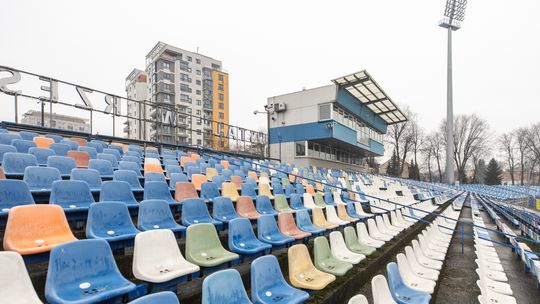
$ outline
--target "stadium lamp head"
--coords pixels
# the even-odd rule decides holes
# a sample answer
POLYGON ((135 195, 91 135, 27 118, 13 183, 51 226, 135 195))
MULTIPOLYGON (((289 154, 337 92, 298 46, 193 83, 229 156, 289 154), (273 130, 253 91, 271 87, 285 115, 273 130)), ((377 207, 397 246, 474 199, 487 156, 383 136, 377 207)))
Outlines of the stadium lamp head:
POLYGON ((467 3, 467 0, 447 0, 446 3, 443 19, 439 22, 439 26, 450 29, 454 31, 460 29, 461 24, 464 20, 466 7, 467 3))

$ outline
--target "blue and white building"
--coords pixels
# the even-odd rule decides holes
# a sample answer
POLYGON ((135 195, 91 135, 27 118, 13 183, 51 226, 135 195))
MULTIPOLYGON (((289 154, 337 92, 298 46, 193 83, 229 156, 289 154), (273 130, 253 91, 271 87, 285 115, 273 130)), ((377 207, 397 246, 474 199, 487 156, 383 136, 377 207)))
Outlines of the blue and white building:
POLYGON ((367 72, 365 70, 332 80, 332 84, 268 98, 266 107, 269 117, 269 134, 270 156, 300 166, 310 165, 340 169, 348 168, 360 170, 367 170, 367 159, 371 157, 382 156, 384 152, 383 138, 389 125, 399 123, 407 120, 405 115, 367 72))

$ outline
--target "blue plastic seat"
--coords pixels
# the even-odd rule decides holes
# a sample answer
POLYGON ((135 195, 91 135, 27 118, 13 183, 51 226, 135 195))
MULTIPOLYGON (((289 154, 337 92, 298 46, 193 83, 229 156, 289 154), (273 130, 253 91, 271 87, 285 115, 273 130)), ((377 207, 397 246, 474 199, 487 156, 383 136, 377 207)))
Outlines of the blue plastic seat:
POLYGON ((133 171, 137 176, 138 177, 143 177, 142 173, 141 172, 141 167, 138 163, 129 161, 126 161, 124 160, 119 162, 119 166, 118 169, 121 170, 126 170, 133 171))
POLYGON ((108 201, 112 201, 121 202, 129 206, 130 207, 134 207, 139 206, 131 190, 129 183, 122 181, 106 181, 102 183, 102 187, 100 195, 100 202, 108 201))
POLYGON ((27 184, 23 180, 5 179, 0 181, 0 217, 6 217, 10 208, 21 205, 29 205, 35 203, 27 184))
POLYGON ((212 182, 216 184, 221 191, 222 185, 225 181, 225 177, 221 175, 216 175, 212 178, 212 182))
POLYGON ((241 277, 238 271, 234 269, 228 269, 213 273, 204 279, 202 286, 202 304, 226 304, 230 303, 239 304, 251 304, 251 302, 244 287, 241 277))
POLYGON ((149 172, 144 175, 145 183, 147 182, 154 181, 166 182, 166 178, 164 174, 155 172, 149 172))
POLYGON ((97 155, 98 153, 96 148, 89 146, 81 146, 77 148, 79 149, 77 150, 86 152, 90 155, 90 159, 97 159, 97 155))
POLYGON ((117 266, 110 247, 105 240, 81 240, 58 245, 51 250, 45 288, 45 296, 48 302, 52 304, 69 303, 88 304, 122 297, 135 289, 136 285, 132 283, 122 276, 117 266))
POLYGON ((101 179, 100 174, 97 170, 91 169, 83 169, 77 168, 72 170, 70 180, 77 180, 86 182, 90 188, 91 192, 97 192, 101 191, 102 184, 102 180, 101 179))
POLYGON ((110 154, 98 153, 97 158, 97 159, 109 161, 110 162, 113 169, 117 169, 118 167, 118 161, 116 157, 114 155, 110 154))
POLYGON ((140 231, 145 231, 159 229, 168 229, 176 233, 180 233, 185 231, 186 227, 177 224, 170 209, 169 204, 163 200, 151 199, 149 200, 145 200, 140 203, 137 226, 140 231))
POLYGON ((318 234, 323 233, 326 229, 313 225, 312 221, 307 209, 305 210, 298 210, 295 214, 296 222, 299 229, 303 231, 309 232, 313 234, 318 234))
POLYGON ((60 173, 63 177, 69 177, 71 173, 72 169, 76 168, 76 164, 74 159, 70 157, 64 156, 59 156, 55 155, 57 156, 52 156, 48 157, 47 166, 48 167, 52 167, 58 169, 60 173))
POLYGON ((147 295, 130 302, 127 304, 180 304, 180 303, 176 294, 170 291, 163 291, 165 292, 160 292, 147 295))
POLYGON ((294 193, 290 195, 290 207, 295 210, 307 210, 307 208, 303 205, 302 196, 302 195, 294 193))
POLYGON ((100 159, 90 159, 89 162, 88 169, 93 169, 99 172, 101 178, 112 179, 113 177, 114 172, 112 166, 112 165, 109 161, 100 159))
POLYGON ((22 139, 22 138, 19 134, 9 133, 0 133, 0 144, 7 145, 11 145, 12 141, 12 140, 17 139, 22 139))
POLYGON ((38 166, 37 160, 35 156, 30 154, 22 153, 10 152, 6 152, 3 156, 3 161, 2 163, 5 175, 9 177, 10 176, 23 176, 26 167, 33 166, 38 166))
POLYGON ((36 147, 36 145, 33 141, 29 140, 17 139, 13 139, 11 145, 14 146, 16 148, 17 152, 22 153, 28 153, 28 150, 33 147, 36 147))
POLYGON ((141 158, 136 152, 128 151, 127 151, 122 158, 123 161, 129 161, 137 163, 139 165, 141 165, 141 158))
MULTIPOLYGON (((91 147, 95 149, 97 153, 102 153, 104 148, 102 144, 97 142, 91 141, 89 142, 87 142, 87 147, 91 147)), ((96 156, 97 158, 97 155, 96 156)))
POLYGON ((336 206, 336 203, 334 201, 332 192, 324 192, 324 200, 327 205, 336 206))
POLYGON ((221 175, 224 168, 224 166, 220 164, 216 164, 215 163, 214 168, 216 168, 219 174, 221 175))
POLYGON ((126 182, 130 185, 131 189, 131 191, 136 192, 143 192, 144 190, 140 183, 139 179, 136 173, 130 170, 116 170, 113 174, 113 181, 122 181, 126 182))
POLYGON ((171 177, 171 174, 178 173, 183 173, 182 167, 179 165, 165 165, 165 169, 167 176, 171 177))
POLYGON ((56 152, 54 153, 59 156, 67 156, 67 152, 71 150, 70 146, 66 144, 60 143, 53 143, 49 145, 49 148, 56 152))
POLYGON ((232 170, 228 169, 223 169, 221 173, 221 174, 225 179, 225 181, 230 181, 233 174, 232 170))
POLYGON ((30 147, 28 153, 35 156, 39 165, 42 166, 46 166, 49 155, 50 156, 56 155, 56 154, 53 149, 44 148, 30 147))
POLYGON ((275 220, 274 216, 267 214, 260 216, 257 220, 257 225, 258 239, 264 242, 277 246, 282 246, 294 242, 295 239, 287 236, 280 231, 275 220))
POLYGON ((277 259, 274 255, 267 255, 258 258, 253 261, 251 265, 251 297, 254 303, 266 304, 275 303, 290 303, 288 304, 302 303, 309 298, 309 294, 306 292, 289 285, 284 278, 277 259))
POLYGON ((303 195, 305 192, 304 186, 301 184, 297 184, 296 187, 296 193, 300 195, 303 195))
POLYGON ((55 143, 60 143, 63 139, 63 137, 59 135, 55 134, 46 134, 45 137, 53 139, 55 143))
POLYGON ((220 193, 216 184, 212 182, 203 182, 201 185, 201 192, 200 197, 206 201, 212 202, 215 198, 220 197, 220 193))
POLYGON ((64 139, 60 141, 60 143, 68 145, 70 148, 70 150, 77 150, 79 145, 78 142, 72 140, 64 139))
POLYGON ((268 196, 263 195, 259 195, 256 199, 256 208, 258 212, 262 214, 266 214, 274 216, 278 216, 278 211, 274 210, 271 202, 268 196))
POLYGON ((116 149, 108 148, 104 148, 101 154, 113 155, 115 157, 116 161, 119 161, 121 157, 121 156, 120 152, 116 149))
POLYGON ((193 174, 200 174, 200 168, 195 166, 189 166, 186 171, 186 173, 189 179, 191 180, 193 174))
POLYGON ((123 147, 117 144, 110 144, 108 148, 112 149, 117 151, 120 157, 124 155, 123 147))
POLYGON ((103 202, 91 204, 88 213, 88 218, 86 228, 86 237, 90 239, 104 239, 110 242, 114 242, 134 239, 139 230, 136 229, 132 222, 129 211, 126 205, 117 201, 103 201, 103 202))
POLYGON ((351 202, 347 202, 346 205, 346 210, 349 216, 355 218, 362 219, 366 217, 362 215, 359 215, 356 211, 356 209, 353 203, 351 202))
POLYGON ((31 166, 26 168, 23 179, 27 184, 29 188, 32 193, 48 193, 51 191, 53 182, 62 179, 59 171, 55 168, 47 167, 31 166))
POLYGON ((32 141, 35 136, 36 138, 39 134, 34 132, 26 131, 20 131, 19 134, 23 140, 25 140, 32 141))
POLYGON ((230 198, 226 197, 217 197, 213 199, 213 218, 217 220, 222 222, 227 223, 232 220, 241 217, 237 213, 232 202, 230 198))
POLYGON ((255 184, 249 183, 243 183, 241 187, 241 195, 244 196, 248 196, 252 198, 252 199, 256 199, 257 195, 257 194, 255 190, 255 184))
POLYGON ((183 226, 189 226, 194 224, 205 223, 210 223, 214 225, 219 229, 221 229, 223 225, 221 221, 218 221, 212 218, 209 213, 206 204, 203 199, 192 198, 190 199, 186 199, 182 201, 182 207, 181 218, 183 226))
POLYGON ((252 255, 261 252, 265 252, 271 249, 272 245, 260 241, 256 237, 250 220, 246 218, 235 218, 229 222, 228 233, 228 246, 230 251, 244 255, 252 255))
POLYGON ((168 205, 180 205, 172 196, 169 188, 166 182, 158 181, 148 181, 150 182, 145 182, 144 187, 144 200, 161 200, 165 201, 168 205))
POLYGON ((163 159, 163 165, 164 167, 171 166, 179 166, 179 162, 175 159, 167 158, 168 159, 163 159))
POLYGON ((427 304, 431 301, 431 296, 427 293, 419 291, 412 289, 405 284, 402 279, 397 265, 395 262, 387 263, 387 271, 388 285, 391 293, 395 301, 400 304, 427 304))
POLYGON ((95 202, 89 186, 86 182, 78 180, 58 180, 53 182, 50 197, 49 204, 53 204, 61 206, 65 211, 67 213, 83 212, 87 211, 91 204, 95 202))
MULTIPOLYGON (((274 183, 276 184, 272 184, 273 188, 273 194, 275 195, 279 194, 286 195, 284 191, 283 186, 278 182, 274 183)), ((288 198, 287 195, 286 197, 288 198)))
MULTIPOLYGON (((181 182, 188 182, 188 179, 186 175, 182 173, 173 173, 168 177, 170 178, 169 183, 169 187, 171 190, 175 190, 176 183, 181 182)), ((162 176, 164 175, 162 174, 161 174, 162 176)), ((165 178, 164 176, 163 178, 165 178)))
POLYGON ((14 146, 10 145, 0 144, 0 164, 2 164, 3 155, 8 152, 15 153, 17 152, 16 148, 14 146))

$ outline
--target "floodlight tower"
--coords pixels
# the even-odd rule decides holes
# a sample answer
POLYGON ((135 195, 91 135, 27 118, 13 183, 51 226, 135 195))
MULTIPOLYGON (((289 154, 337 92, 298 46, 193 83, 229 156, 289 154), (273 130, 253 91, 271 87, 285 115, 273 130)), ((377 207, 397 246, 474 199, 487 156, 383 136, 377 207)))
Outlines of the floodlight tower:
POLYGON ((454 151, 453 132, 453 98, 452 75, 452 31, 459 30, 464 19, 467 0, 447 0, 444 13, 444 18, 439 22, 439 26, 447 29, 448 40, 447 69, 447 124, 446 129, 447 139, 446 162, 446 182, 450 184, 454 184, 454 164, 453 155, 454 151))

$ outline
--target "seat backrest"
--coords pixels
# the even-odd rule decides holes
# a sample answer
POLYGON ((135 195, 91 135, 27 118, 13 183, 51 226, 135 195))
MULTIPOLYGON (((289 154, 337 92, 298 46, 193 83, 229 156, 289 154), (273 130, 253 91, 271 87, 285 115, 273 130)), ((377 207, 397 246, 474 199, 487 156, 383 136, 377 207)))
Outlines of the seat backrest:
POLYGON ((136 205, 138 204, 131 190, 130 184, 124 181, 106 181, 102 183, 102 187, 100 195, 100 202, 111 201, 121 202, 128 205, 136 205))
POLYGON ((78 143, 79 146, 86 146, 87 144, 87 140, 83 138, 79 137, 72 137, 69 139, 77 143, 78 143))
POLYGON ((227 196, 233 198, 237 198, 239 195, 237 190, 236 185, 230 182, 224 182, 222 185, 222 196, 227 196))
MULTIPOLYGON (((88 142, 87 145, 87 147, 90 147, 95 148, 97 153, 98 153, 102 153, 104 148, 102 144, 97 142, 88 142)), ((96 153, 96 158, 97 156, 97 154, 96 153)))
POLYGON ((318 226, 321 227, 325 227, 329 225, 329 224, 325 216, 322 208, 314 208, 313 210, 312 208, 313 223, 318 226))
POLYGON ((404 283, 400 274, 399 271, 397 264, 395 262, 392 262, 388 263, 386 268, 387 272, 388 282, 388 286, 392 295, 397 295, 398 293, 396 289, 401 288, 399 287, 404 286, 404 283))
POLYGON ((84 181, 88 184, 91 189, 101 189, 102 183, 102 182, 99 171, 92 169, 79 169, 77 168, 72 170, 70 180, 77 180, 84 181))
POLYGON ((142 176, 141 169, 140 165, 136 162, 128 161, 121 161, 120 160, 118 169, 121 170, 127 170, 132 171, 138 176, 136 177, 140 177, 142 176))
POLYGON ((33 147, 29 149, 28 153, 35 156, 38 162, 38 164, 42 165, 46 165, 49 156, 56 155, 56 154, 53 149, 45 148, 41 148, 33 147))
POLYGON ((165 168, 166 172, 168 176, 171 176, 171 174, 178 173, 183 173, 182 167, 178 165, 166 165, 165 168))
POLYGON ((144 185, 144 200, 156 199, 161 200, 165 200, 168 202, 172 201, 173 199, 168 186, 166 182, 155 181, 153 182, 146 182, 144 185))
POLYGON ((55 204, 67 209, 71 208, 80 207, 89 207, 91 203, 95 202, 88 184, 87 182, 76 180, 57 180, 52 183, 52 187, 50 197, 49 204, 55 204))
POLYGON ((290 209, 289 205, 285 196, 286 195, 281 194, 277 194, 275 197, 274 202, 276 211, 277 210, 286 210, 290 209))
POLYGON ((145 183, 151 181, 159 181, 166 182, 166 178, 164 174, 155 172, 151 172, 149 173, 145 173, 144 178, 145 176, 145 183))
POLYGON ((144 170, 145 174, 152 172, 160 173, 162 174, 164 173, 162 168, 161 164, 151 163, 148 162, 148 159, 145 159, 144 170))
POLYGON ((18 303, 20 301, 23 303, 41 303, 32 284, 22 256, 18 252, 2 251, 0 254, 0 274, 0 286, 3 286, 0 290, 0 299, 6 303, 18 303))
POLYGON ((168 203, 164 200, 154 199, 148 199, 150 200, 145 200, 140 203, 138 217, 137 225, 139 229, 143 230, 156 229, 160 229, 160 227, 165 227, 176 223, 168 203), (157 225, 158 227, 154 226, 157 225))
MULTIPOLYGON (((267 255, 255 259, 251 264, 251 292, 253 301, 262 302, 261 295, 264 300, 266 300, 268 296, 267 291, 276 287, 287 288, 291 288, 289 284, 285 280, 278 261, 274 255, 267 255)), ((295 295, 298 296, 302 293, 308 294, 299 290, 295 290, 295 295)))
POLYGON ((207 179, 205 175, 201 174, 193 174, 191 177, 192 182, 194 185, 196 190, 200 190, 201 189, 201 185, 202 183, 207 181, 207 179))
POLYGON ((176 182, 175 187, 175 200, 179 202, 180 202, 186 199, 193 198, 199 198, 198 194, 193 184, 189 182, 176 182))
POLYGON ((210 275, 204 279, 202 287, 202 304, 209 304, 221 302, 225 300, 229 303, 251 303, 245 289, 239 272, 233 268, 216 272, 210 275))
POLYGON ((315 238, 313 252, 314 250, 314 261, 316 265, 322 263, 327 259, 332 257, 330 246, 327 238, 323 236, 318 236, 320 237, 315 238))
POLYGON ((292 213, 290 212, 283 212, 278 215, 278 225, 281 231, 282 232, 287 235, 298 232, 298 228, 296 224, 292 213))
POLYGON ((255 206, 251 197, 247 196, 239 196, 237 200, 236 205, 237 211, 241 216, 245 216, 248 214, 255 214, 259 213, 256 210, 255 206))
POLYGON ((3 161, 2 163, 5 174, 23 174, 26 167, 33 166, 38 166, 37 160, 35 156, 29 154, 12 152, 8 152, 3 154, 3 161))
POLYGON ((252 240, 256 239, 256 237, 250 220, 246 218, 235 218, 229 222, 228 231, 228 238, 229 248, 233 248, 233 244, 248 240, 252 240))
POLYGON ((201 185, 201 198, 205 199, 206 200, 210 200, 220 196, 220 194, 217 185, 211 182, 203 182, 201 185))
POLYGON ((164 292, 159 292, 147 295, 130 302, 128 303, 131 304, 179 304, 179 302, 178 298, 176 294, 170 291, 162 291, 164 292))
POLYGON ((37 137, 38 135, 37 133, 28 131, 20 131, 19 134, 23 140, 28 140, 32 141, 34 137, 37 137))
POLYGON ((131 170, 115 170, 113 174, 113 180, 116 181, 122 181, 127 182, 130 186, 132 190, 135 189, 141 189, 142 187, 140 183, 139 179, 136 173, 131 170))
POLYGON ((382 275, 376 275, 371 282, 372 287, 373 303, 376 304, 396 304, 388 286, 386 278, 382 275))
POLYGON ((50 190, 54 181, 62 180, 59 170, 55 168, 44 167, 34 166, 29 166, 31 167, 26 167, 23 180, 26 182, 31 190, 50 190))
POLYGON ((21 205, 29 205, 35 203, 28 186, 25 182, 21 180, 9 179, 0 180, 0 212, 8 212, 10 208, 21 205))
POLYGON ((89 146, 79 146, 78 149, 78 151, 87 152, 89 155, 90 159, 97 159, 97 155, 98 153, 96 148, 89 146))
POLYGON ((262 214, 257 220, 257 227, 258 237, 260 240, 267 239, 272 235, 278 234, 279 235, 281 234, 274 216, 272 215, 266 214, 262 214))
POLYGON ((113 170, 112 165, 109 161, 100 159, 90 159, 88 168, 91 169, 97 170, 100 174, 102 176, 111 176, 114 174, 113 170))
POLYGON ((202 199, 196 198, 190 198, 182 201, 182 210, 181 215, 182 223, 187 226, 194 223, 211 221, 211 218, 207 208, 206 204, 202 199))
POLYGON ((65 139, 64 139, 59 142, 67 145, 70 147, 70 150, 77 150, 79 145, 76 141, 65 139))
POLYGON ((185 244, 186 259, 192 263, 195 259, 191 258, 197 256, 198 259, 201 252, 207 251, 211 249, 224 249, 221 243, 216 229, 214 225, 209 223, 202 223, 198 224, 191 225, 187 228, 186 237, 186 246, 185 244))
POLYGON ((299 210, 295 212, 295 214, 296 222, 298 227, 311 227, 313 224, 311 220, 310 216, 307 210, 299 210))
POLYGON ((257 211, 264 214, 265 213, 270 213, 272 214, 276 212, 273 208, 273 207, 269 198, 265 195, 258 195, 256 199, 256 207, 257 211))
POLYGON ((11 145, 12 141, 13 140, 18 139, 22 139, 22 138, 19 134, 9 133, 0 133, 0 144, 9 145, 11 145))
POLYGON ((90 159, 90 155, 88 152, 84 151, 68 151, 67 156, 73 158, 75 161, 76 167, 81 168, 87 168, 90 159))
POLYGON ((16 148, 17 152, 22 153, 28 153, 29 148, 34 147, 36 147, 36 145, 32 140, 14 139, 13 138, 11 145, 12 145, 16 148))
POLYGON ((213 177, 219 174, 216 168, 209 168, 211 167, 205 169, 206 176, 208 180, 208 181, 212 181, 213 177))
POLYGON ((313 196, 314 201, 315 205, 319 206, 324 208, 326 206, 326 202, 325 202, 323 197, 321 193, 315 193, 313 196))
POLYGON ((50 138, 54 140, 55 143, 60 143, 63 139, 63 137, 59 135, 55 134, 46 134, 45 136, 46 138, 50 138))
POLYGON ((237 214, 232 202, 230 198, 226 197, 218 197, 213 200, 213 217, 216 219, 223 221, 231 220, 231 219, 239 217, 239 215, 237 214))
POLYGON ((49 145, 49 148, 55 151, 55 154, 59 156, 67 156, 67 152, 72 149, 71 148, 69 145, 62 143, 53 143, 49 145))
POLYGON ((70 174, 72 169, 76 168, 76 164, 74 159, 70 157, 64 156, 60 156, 56 155, 58 156, 52 156, 48 157, 47 166, 48 167, 52 167, 57 168, 60 172, 60 173, 64 175, 68 175, 70 174))
POLYGON ((309 270, 314 270, 315 268, 311 259, 307 246, 303 244, 298 244, 290 247, 288 251, 288 259, 289 277, 298 277, 298 275, 303 273, 309 270))
POLYGON ((302 209, 304 208, 301 195, 294 193, 290 195, 290 206, 295 209, 302 209))
POLYGON ((2 161, 3 157, 4 154, 8 152, 16 153, 17 151, 15 147, 10 144, 9 145, 5 144, 0 144, 0 162, 2 161))
POLYGON ((120 235, 126 232, 132 232, 137 231, 132 222, 128 208, 124 203, 116 201, 103 201, 103 202, 91 204, 88 213, 88 218, 86 228, 86 238, 99 238, 109 236, 120 235))
POLYGON ((105 160, 110 162, 112 167, 115 168, 119 167, 118 166, 118 159, 114 156, 116 155, 102 153, 98 153, 97 158, 98 159, 105 160))

